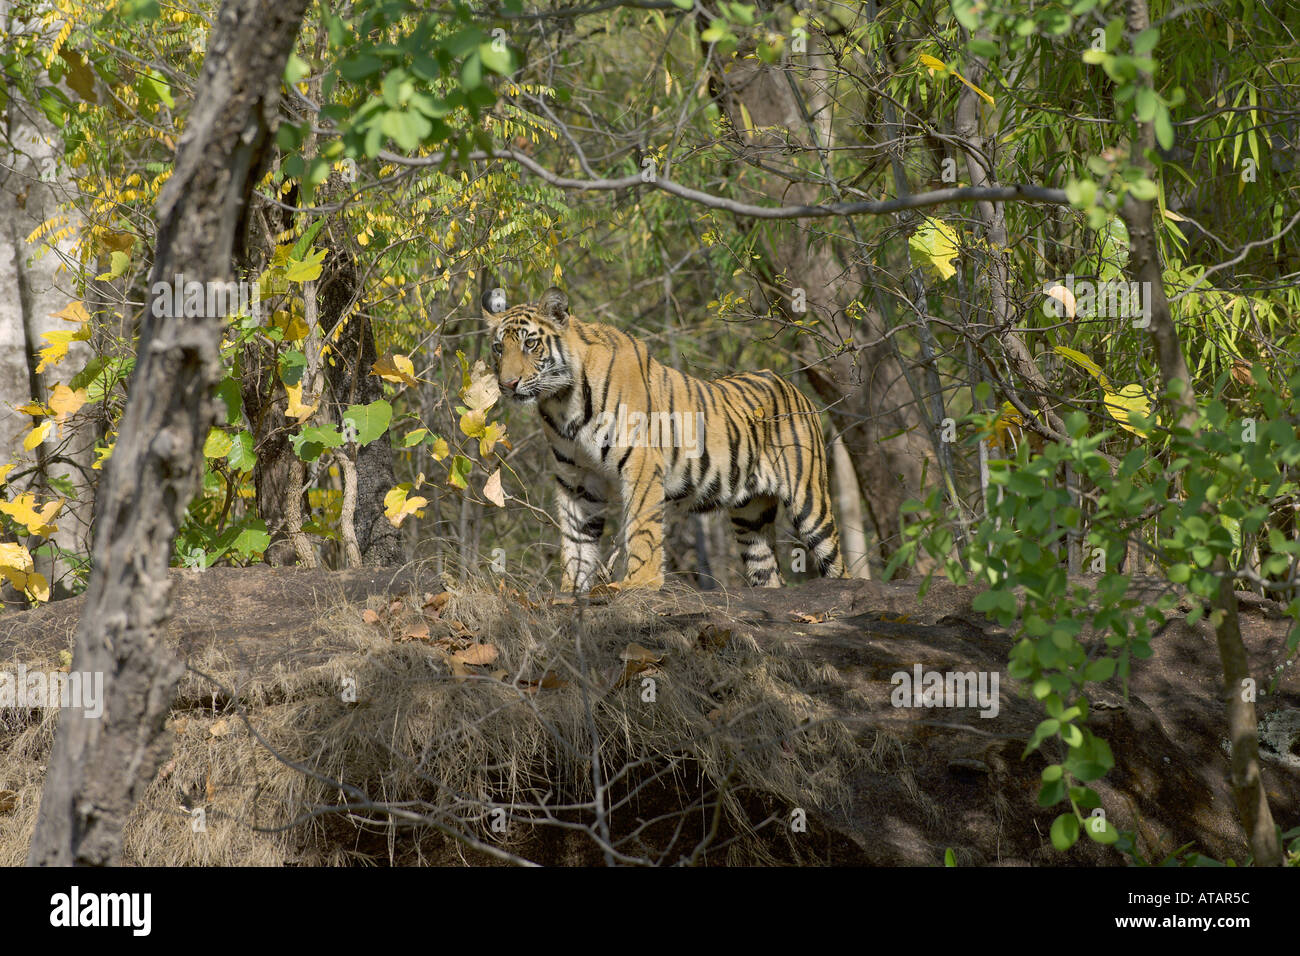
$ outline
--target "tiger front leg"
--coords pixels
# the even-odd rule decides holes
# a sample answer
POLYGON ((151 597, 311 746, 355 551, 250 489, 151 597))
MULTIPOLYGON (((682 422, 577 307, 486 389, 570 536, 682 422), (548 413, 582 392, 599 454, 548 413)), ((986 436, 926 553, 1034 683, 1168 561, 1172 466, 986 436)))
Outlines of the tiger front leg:
POLYGON ((639 588, 658 590, 664 585, 664 512, 665 496, 663 463, 653 449, 636 448, 625 463, 622 472, 623 536, 626 565, 625 576, 616 589, 639 588))
POLYGON ((567 468, 557 475, 557 499, 562 546, 562 592, 580 594, 590 591, 594 579, 601 566, 599 544, 605 523, 606 501, 600 492, 601 484, 595 477, 584 473, 575 468, 567 468))

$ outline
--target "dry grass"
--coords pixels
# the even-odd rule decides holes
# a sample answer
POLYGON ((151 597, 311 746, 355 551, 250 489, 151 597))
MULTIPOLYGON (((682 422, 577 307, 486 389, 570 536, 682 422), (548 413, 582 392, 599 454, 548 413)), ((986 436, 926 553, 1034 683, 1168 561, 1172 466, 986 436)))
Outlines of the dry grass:
MULTIPOLYGON (((441 608, 426 607, 423 595, 328 612, 312 664, 250 672, 215 646, 191 663, 169 725, 176 735, 173 757, 153 782, 125 830, 125 863, 154 865, 334 865, 517 861, 665 863, 753 863, 814 860, 813 842, 790 834, 790 811, 803 807, 812 821, 844 805, 859 752, 848 732, 807 692, 832 676, 793 656, 764 652, 742 634, 700 630, 628 593, 604 607, 540 606, 484 585, 452 590, 441 608), (205 832, 193 832, 194 809, 205 813, 205 832), (456 658, 489 657, 496 658, 477 667, 456 658), (355 703, 342 699, 347 686, 356 687, 355 703), (492 829, 493 819, 508 823, 503 834, 492 829)), ((55 723, 51 714, 32 711, 0 724, 0 784, 18 792, 17 808, 0 816, 0 865, 23 862, 55 723)))

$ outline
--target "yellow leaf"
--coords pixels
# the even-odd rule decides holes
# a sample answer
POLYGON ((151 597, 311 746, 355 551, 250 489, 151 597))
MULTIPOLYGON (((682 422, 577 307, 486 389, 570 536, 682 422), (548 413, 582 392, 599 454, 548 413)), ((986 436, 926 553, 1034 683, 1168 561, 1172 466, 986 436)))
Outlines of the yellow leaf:
POLYGON ((12 501, 0 501, 0 513, 7 514, 17 522, 25 526, 31 534, 47 537, 58 529, 50 522, 63 506, 64 499, 48 502, 38 512, 35 507, 35 494, 26 491, 12 501))
POLYGON ((1102 369, 1089 357, 1082 353, 1064 346, 1054 346, 1053 350, 1086 370, 1096 378, 1104 389, 1110 390, 1110 385, 1102 369))
POLYGON ((45 405, 35 402, 29 402, 19 407, 15 410, 21 413, 33 416, 48 415, 52 414, 51 410, 45 405))
POLYGON ((1147 417, 1150 413, 1150 398, 1141 384, 1133 383, 1120 388, 1118 392, 1106 391, 1104 400, 1106 410, 1110 415, 1122 428, 1141 437, 1147 437, 1148 433, 1137 429, 1130 424, 1130 413, 1137 413, 1147 417))
POLYGON ((958 257, 957 234, 950 225, 942 220, 926 217, 921 225, 908 241, 909 249, 927 266, 934 271, 943 279, 947 279, 955 275, 956 270, 951 261, 958 257))
POLYGON ((412 386, 418 385, 418 380, 414 375, 413 364, 409 358, 405 356, 389 353, 378 360, 372 367, 372 373, 391 383, 412 386))
POLYGON ((486 499, 497 506, 504 508, 505 504, 505 499, 502 487, 500 469, 498 468, 489 478, 485 483, 483 490, 483 494, 486 499))
POLYGON ((47 368, 60 362, 66 357, 71 343, 78 334, 70 331, 51 331, 41 335, 49 344, 39 350, 40 361, 37 368, 37 374, 43 373, 47 368))
POLYGON ((431 453, 435 461, 441 461, 447 457, 450 453, 449 445, 445 439, 439 438, 434 443, 431 448, 431 453))
POLYGON ((54 387, 49 403, 51 411, 56 415, 56 421, 61 424, 70 416, 78 411, 87 400, 88 396, 85 388, 74 391, 64 384, 59 384, 54 387))
POLYGON ((285 277, 289 282, 304 282, 318 279, 321 274, 323 260, 329 250, 321 248, 309 251, 304 260, 288 259, 285 277))
POLYGON ((27 548, 17 543, 1 543, 0 548, 0 569, 7 569, 26 573, 34 568, 33 558, 27 548))
POLYGON ((921 54, 917 57, 921 63, 932 70, 947 72, 948 68, 946 64, 941 60, 928 54, 921 54))
POLYGON ((299 422, 303 422, 312 416, 318 407, 318 402, 308 406, 302 404, 302 384, 292 386, 284 385, 289 399, 286 411, 286 415, 295 419, 299 422))
POLYGON ((461 416, 459 424, 460 429, 467 437, 476 438, 484 435, 486 428, 485 414, 481 411, 472 410, 461 416))
POLYGON ((50 598, 50 589, 47 579, 41 573, 28 573, 22 587, 27 596, 32 600, 39 602, 47 602, 50 598))
POLYGON ((34 449, 44 441, 52 429, 54 424, 52 420, 48 420, 35 427, 24 439, 23 446, 25 450, 30 451, 34 449))
POLYGON ((61 311, 49 314, 53 317, 72 323, 84 323, 89 321, 90 315, 81 301, 73 301, 61 311))
POLYGON ((427 499, 417 496, 408 498, 409 483, 393 487, 385 496, 385 515, 394 527, 399 527, 407 517, 413 514, 422 517, 420 510, 428 504, 427 499))
POLYGON ((17 466, 13 464, 7 464, 0 467, 0 488, 7 482, 7 474, 17 466))
POLYGON ((309 329, 303 317, 282 309, 278 309, 272 314, 271 327, 282 330, 284 340, 291 342, 300 342, 307 336, 309 329))
POLYGON ((1008 436, 1018 440, 1023 431, 1024 419, 1018 409, 1009 401, 1005 401, 999 412, 998 416, 993 423, 994 434, 988 443, 1000 449, 1005 447, 1005 440, 1008 436))
POLYGON ((497 442, 504 442, 505 428, 500 422, 494 422, 486 425, 479 437, 480 443, 480 456, 485 457, 491 453, 497 442))

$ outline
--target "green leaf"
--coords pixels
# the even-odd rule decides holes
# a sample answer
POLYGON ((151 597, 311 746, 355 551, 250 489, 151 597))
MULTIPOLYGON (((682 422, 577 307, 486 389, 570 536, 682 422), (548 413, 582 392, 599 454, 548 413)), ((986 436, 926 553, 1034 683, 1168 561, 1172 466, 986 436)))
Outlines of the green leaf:
POLYGON ((1051 841, 1056 850, 1065 851, 1071 848, 1077 840, 1079 835, 1079 822, 1077 816, 1072 812, 1067 812, 1057 817, 1053 823, 1050 832, 1051 841))
POLYGON ((217 395, 222 401, 226 410, 226 424, 233 425, 240 421, 242 410, 242 397, 239 384, 232 376, 228 375, 218 383, 215 390, 217 395))
POLYGON ((462 66, 460 79, 462 88, 468 91, 474 90, 482 85, 482 76, 483 62, 477 50, 466 58, 462 66))
POLYGON ((417 110, 392 110, 384 114, 380 127, 383 133, 393 139, 402 150, 414 151, 432 131, 433 127, 429 119, 417 110))
POLYGON ((448 483, 463 490, 468 489, 468 477, 472 468, 472 462, 463 455, 455 455, 452 461, 448 479, 448 483))
POLYGON ((356 440, 359 446, 367 445, 385 433, 392 419, 392 405, 385 400, 381 399, 366 405, 351 406, 344 411, 342 418, 344 422, 350 422, 356 430, 356 440))
POLYGON ((514 59, 510 48, 502 44, 498 46, 497 41, 493 40, 480 45, 478 53, 484 67, 490 71, 499 75, 506 76, 513 72, 515 68, 514 59))
POLYGON ((235 437, 227 456, 227 462, 232 469, 239 472, 247 472, 252 470, 256 463, 255 441, 253 435, 248 430, 242 430, 235 437))
POLYGON ((255 519, 250 526, 242 529, 232 544, 231 548, 242 557, 247 560, 259 557, 263 554, 270 543, 270 536, 266 531, 264 522, 260 519, 255 519))
POLYGON ((297 83, 310 73, 310 67, 308 63, 295 53, 291 52, 283 72, 283 79, 286 84, 292 85, 297 83))
POLYGON ((1174 143, 1174 133, 1169 114, 1168 108, 1161 104, 1156 111, 1154 119, 1154 130, 1157 141, 1162 149, 1171 150, 1174 143))

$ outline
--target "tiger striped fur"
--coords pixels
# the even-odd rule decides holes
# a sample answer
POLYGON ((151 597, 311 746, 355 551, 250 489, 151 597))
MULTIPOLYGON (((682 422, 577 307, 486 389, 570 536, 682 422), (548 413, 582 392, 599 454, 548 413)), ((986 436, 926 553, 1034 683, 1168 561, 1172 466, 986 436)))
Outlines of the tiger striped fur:
POLYGON ((498 291, 484 298, 484 317, 490 327, 497 380, 505 397, 537 406, 557 467, 559 523, 562 531, 563 590, 588 592, 600 567, 599 544, 610 500, 620 500, 626 572, 620 587, 660 588, 664 580, 664 501, 687 499, 692 511, 729 510, 750 585, 776 587, 782 583, 774 548, 778 504, 785 504, 798 535, 826 577, 845 576, 828 487, 828 461, 818 413, 810 401, 791 384, 767 369, 704 381, 664 366, 649 355, 643 342, 611 326, 580 321, 569 314, 567 295, 552 287, 539 302, 506 309, 498 291))

